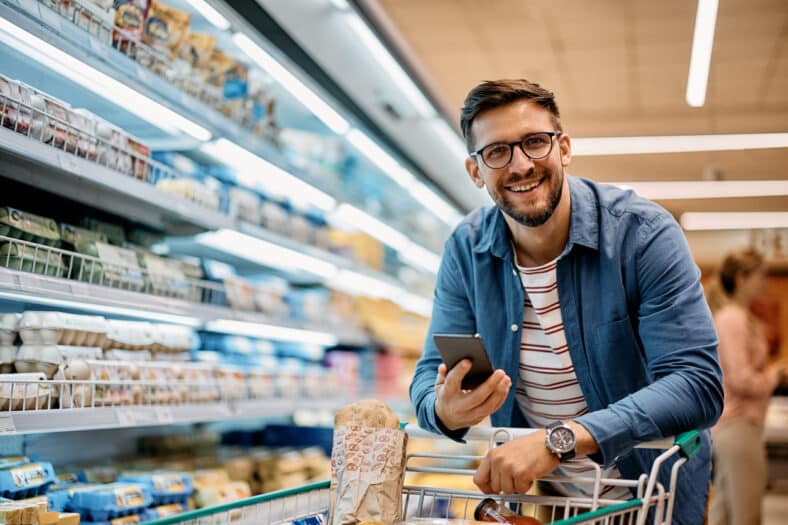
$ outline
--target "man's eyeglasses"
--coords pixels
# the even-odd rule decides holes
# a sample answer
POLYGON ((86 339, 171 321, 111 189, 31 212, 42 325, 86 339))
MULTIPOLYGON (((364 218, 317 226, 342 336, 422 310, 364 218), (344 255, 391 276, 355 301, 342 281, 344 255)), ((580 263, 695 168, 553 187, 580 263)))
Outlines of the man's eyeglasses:
POLYGON ((541 132, 529 134, 517 141, 508 143, 502 142, 489 144, 474 152, 469 156, 474 157, 480 157, 485 165, 492 169, 500 169, 506 167, 512 160, 514 146, 518 145, 525 155, 532 160, 538 160, 547 157, 552 151, 554 137, 560 137, 561 132, 541 132))

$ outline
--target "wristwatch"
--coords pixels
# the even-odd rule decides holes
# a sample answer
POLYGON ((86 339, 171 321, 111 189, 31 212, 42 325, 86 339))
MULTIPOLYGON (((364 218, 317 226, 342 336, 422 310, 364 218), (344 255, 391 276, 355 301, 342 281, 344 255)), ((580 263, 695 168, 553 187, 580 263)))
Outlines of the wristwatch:
POLYGON ((573 430, 562 421, 556 421, 546 427, 546 445, 549 450, 558 457, 561 462, 569 460, 575 457, 576 436, 573 430))

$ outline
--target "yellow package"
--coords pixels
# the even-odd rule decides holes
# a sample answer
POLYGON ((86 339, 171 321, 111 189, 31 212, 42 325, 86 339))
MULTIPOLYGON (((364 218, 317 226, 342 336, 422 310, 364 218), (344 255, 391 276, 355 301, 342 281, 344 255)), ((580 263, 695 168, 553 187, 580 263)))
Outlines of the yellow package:
POLYGON ((177 49, 181 42, 187 34, 190 22, 191 14, 174 8, 157 0, 152 0, 150 6, 145 24, 145 29, 142 35, 143 42, 160 51, 169 55, 173 50, 177 49))

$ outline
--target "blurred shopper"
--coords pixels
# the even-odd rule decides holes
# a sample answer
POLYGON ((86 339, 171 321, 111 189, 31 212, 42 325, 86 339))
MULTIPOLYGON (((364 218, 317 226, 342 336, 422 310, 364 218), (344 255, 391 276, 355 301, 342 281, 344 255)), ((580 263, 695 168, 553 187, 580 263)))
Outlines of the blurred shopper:
POLYGON ((725 398, 723 414, 713 430, 714 472, 713 494, 709 521, 713 525, 755 525, 761 523, 761 506, 766 484, 766 455, 763 440, 763 428, 769 399, 780 380, 782 370, 777 367, 767 368, 768 346, 763 327, 749 311, 749 305, 763 288, 765 276, 764 259, 755 250, 742 250, 727 255, 718 274, 708 288, 707 296, 718 332, 720 361, 723 371, 723 383, 725 398))
MULTIPOLYGON (((421 426, 457 439, 489 415, 494 426, 517 426, 543 429, 490 450, 473 479, 483 492, 525 493, 536 479, 556 470, 574 476, 582 475, 564 461, 576 456, 603 464, 603 477, 635 478, 648 471, 659 452, 632 448, 639 443, 713 425, 722 412, 723 396, 714 325, 700 285, 700 275, 679 225, 664 209, 630 191, 565 174, 571 160, 571 138, 563 129, 553 93, 525 79, 484 82, 470 92, 461 111, 461 125, 469 154, 464 167, 479 190, 485 188, 496 205, 474 211, 459 224, 446 243, 436 283, 431 325, 410 391, 421 426), (480 334, 496 372, 474 391, 461 390, 461 380, 470 369, 467 360, 448 372, 431 336, 444 333, 480 334)), ((708 430, 702 430, 702 451, 683 466, 677 487, 673 522, 682 525, 697 525, 704 520, 710 476, 711 449, 708 430)), ((632 497, 616 486, 605 497, 632 497)), ((663 467, 659 480, 668 487, 670 466, 663 467)), ((563 488, 581 494, 582 484, 563 488)))

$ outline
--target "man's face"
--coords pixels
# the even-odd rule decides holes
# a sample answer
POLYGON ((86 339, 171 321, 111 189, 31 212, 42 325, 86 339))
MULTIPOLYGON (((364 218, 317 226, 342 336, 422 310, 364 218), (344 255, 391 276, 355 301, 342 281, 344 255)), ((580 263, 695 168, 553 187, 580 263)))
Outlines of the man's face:
MULTIPOLYGON (((553 137, 553 148, 548 156, 538 160, 529 159, 518 145, 514 147, 511 161, 505 168, 491 169, 478 157, 466 160, 466 169, 477 187, 485 186, 492 199, 501 210, 520 224, 533 227, 543 225, 552 215, 561 199, 563 183, 563 170, 569 163, 571 156, 569 136, 553 137)), ((556 131, 549 111, 526 99, 480 113, 473 121, 472 130, 476 149, 498 142, 515 142, 532 133, 556 131)))

